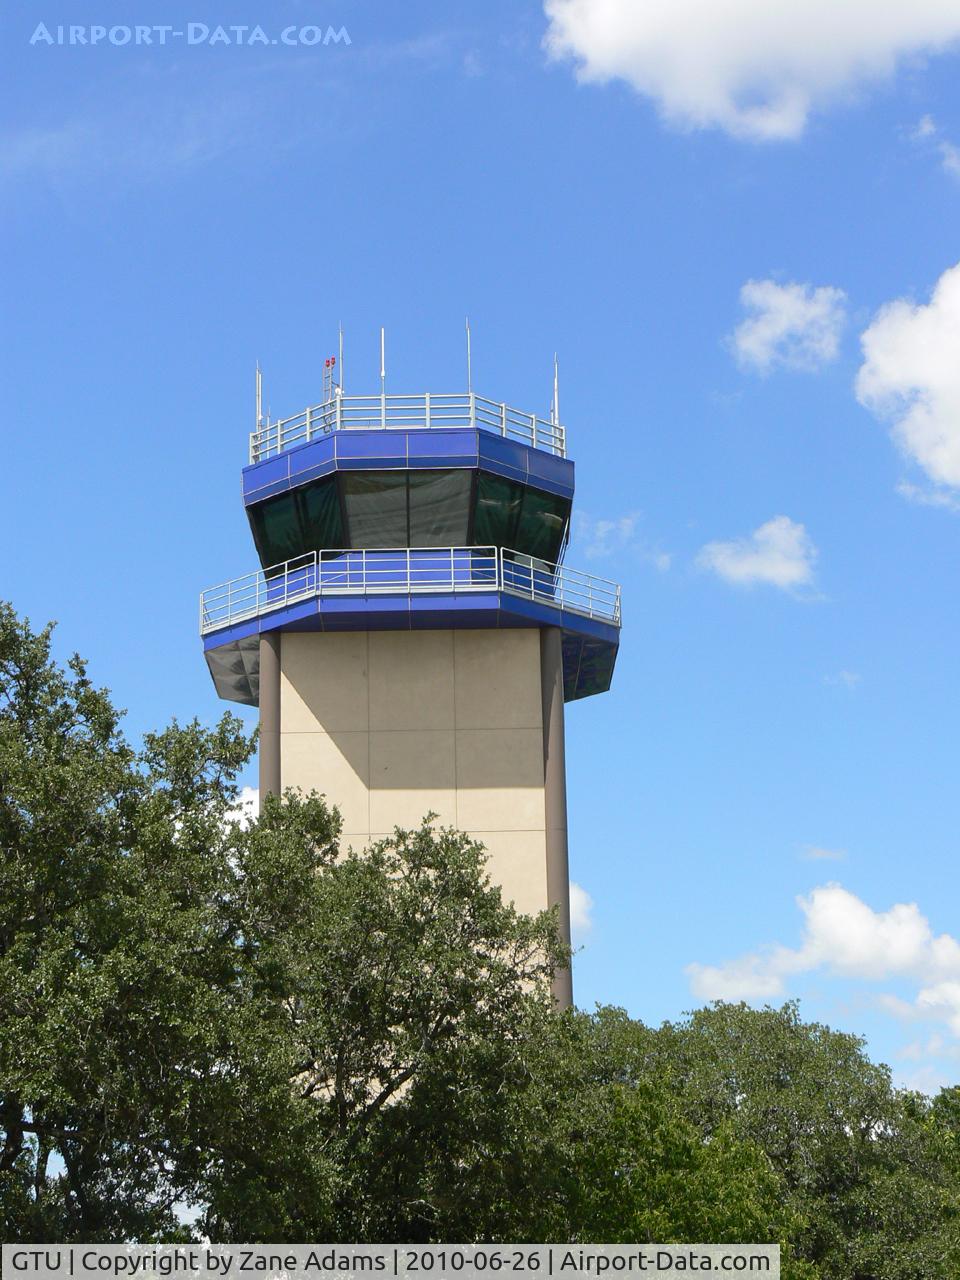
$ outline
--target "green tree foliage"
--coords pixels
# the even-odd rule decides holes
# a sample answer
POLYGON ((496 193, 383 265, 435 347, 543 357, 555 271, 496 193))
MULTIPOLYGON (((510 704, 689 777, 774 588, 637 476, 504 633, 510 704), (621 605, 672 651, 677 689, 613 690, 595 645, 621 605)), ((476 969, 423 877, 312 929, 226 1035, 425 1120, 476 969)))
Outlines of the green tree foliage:
POLYGON ((939 1110, 921 1095, 892 1087, 889 1070, 867 1060, 862 1039, 801 1021, 796 1005, 774 1011, 727 1005, 699 1011, 679 1027, 662 1029, 658 1049, 679 1074, 690 1114, 704 1135, 732 1123, 736 1133, 760 1145, 772 1161, 797 1212, 808 1224, 797 1240, 803 1255, 817 1262, 822 1275, 832 1280, 879 1276, 895 1278, 960 1274, 960 1184, 947 1130, 939 1120, 939 1110))
POLYGON ((238 722, 228 715, 212 733, 194 724, 149 736, 138 753, 125 742, 107 693, 93 687, 79 658, 62 670, 50 658, 50 630, 35 634, 6 607, 0 614, 0 1045, 0 1183, 7 1234, 24 1239, 122 1239, 177 1234, 177 1202, 206 1206, 206 1230, 225 1238, 334 1236, 359 1224, 353 1191, 362 1185, 362 1156, 378 1118, 434 1060, 473 1040, 508 1043, 520 1035, 529 1010, 548 1005, 547 986, 562 953, 552 918, 519 917, 484 880, 482 850, 460 834, 421 828, 360 854, 339 853, 339 819, 318 799, 270 798, 249 828, 235 818, 237 772, 253 751, 238 722))
POLYGON ((753 1144, 724 1139, 705 1144, 666 1081, 650 1073, 631 1078, 623 1060, 608 1055, 604 1026, 612 1014, 528 1017, 524 1036, 507 1045, 481 1040, 466 1046, 420 1081, 388 1117, 369 1165, 372 1216, 364 1225, 377 1238, 551 1240, 610 1241, 786 1240, 793 1220, 781 1203, 779 1182, 763 1152, 753 1144))
POLYGON ((4 1238, 33 1241, 177 1239, 199 1231, 218 1241, 364 1240, 781 1241, 789 1278, 908 1280, 956 1274, 960 1115, 957 1090, 932 1101, 893 1088, 886 1070, 868 1062, 859 1041, 801 1021, 797 1011, 718 1006, 654 1031, 612 1009, 558 1015, 548 995, 554 968, 567 959, 552 916, 520 917, 485 879, 483 850, 461 834, 424 825, 358 853, 340 848, 338 815, 318 797, 269 797, 253 822, 239 818, 237 778, 254 746, 229 715, 214 730, 175 724, 133 748, 122 735, 119 714, 76 657, 63 669, 52 660, 49 629, 36 634, 6 606, 0 608, 0 1217, 4 1238))

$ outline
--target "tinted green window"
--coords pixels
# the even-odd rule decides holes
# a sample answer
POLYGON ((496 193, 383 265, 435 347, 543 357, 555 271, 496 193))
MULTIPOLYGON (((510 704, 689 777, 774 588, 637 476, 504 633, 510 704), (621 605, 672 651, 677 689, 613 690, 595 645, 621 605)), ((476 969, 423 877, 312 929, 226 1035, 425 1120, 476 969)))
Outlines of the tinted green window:
POLYGON ((476 545, 506 547, 548 562, 559 558, 570 511, 570 501, 482 471, 476 478, 476 500, 472 533, 470 529, 471 489, 475 473, 464 469, 447 471, 342 473, 339 478, 329 477, 254 507, 250 518, 261 562, 266 568, 319 549, 464 546, 469 541, 476 545), (343 526, 340 499, 341 490, 348 525, 343 526))
POLYGON ((474 529, 474 544, 481 546, 512 546, 523 495, 523 487, 516 483, 481 471, 478 481, 474 529))
POLYGON ((350 473, 342 475, 342 480, 350 543, 353 548, 389 548, 410 545, 407 541, 407 479, 404 473, 350 473))
POLYGON ((481 471, 478 482, 473 541, 478 545, 494 545, 508 548, 554 563, 560 555, 571 506, 570 501, 481 471))
POLYGON ((423 547, 464 545, 467 538, 471 477, 470 471, 452 471, 442 472, 383 472, 344 474, 342 480, 350 546, 357 548, 423 547))
POLYGON ((304 489, 299 493, 301 519, 304 537, 304 549, 339 549, 345 545, 338 492, 335 478, 331 477, 304 489))
POLYGON ((341 548, 344 541, 336 482, 332 477, 315 483, 296 492, 272 499, 253 509, 250 516, 255 541, 262 565, 268 568, 311 551, 326 548, 341 548))
POLYGON ((269 501, 256 508, 251 517, 255 541, 262 564, 267 568, 301 554, 302 548, 294 495, 288 494, 269 501))
POLYGON ((524 494, 514 548, 539 559, 555 562, 559 556, 570 508, 568 501, 540 491, 528 488, 524 494))
POLYGON ((414 472, 409 475, 409 512, 408 545, 416 547, 451 546, 465 546, 468 534, 470 491, 472 472, 451 470, 439 472, 414 472))

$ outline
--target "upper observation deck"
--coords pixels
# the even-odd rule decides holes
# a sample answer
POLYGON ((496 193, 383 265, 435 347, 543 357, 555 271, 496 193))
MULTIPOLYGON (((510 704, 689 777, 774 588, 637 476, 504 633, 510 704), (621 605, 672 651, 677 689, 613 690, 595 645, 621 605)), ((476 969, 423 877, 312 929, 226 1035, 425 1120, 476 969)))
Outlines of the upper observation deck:
POLYGON ((603 691, 610 686, 620 635, 620 591, 616 584, 563 564, 571 529, 576 472, 560 417, 556 362, 549 416, 523 412, 473 392, 468 358, 468 390, 462 393, 386 394, 382 334, 380 394, 350 397, 342 392, 342 353, 325 361, 321 403, 276 421, 262 412, 262 375, 257 367, 255 430, 249 435, 249 461, 242 469, 241 493, 261 568, 203 593, 200 624, 207 661, 219 692, 227 698, 256 705, 259 694, 259 638, 268 632, 552 628, 562 632, 565 699, 573 700, 603 691))
POLYGON ((286 450, 341 431, 401 431, 479 429, 562 458, 566 458, 566 431, 559 421, 520 411, 472 392, 445 394, 347 396, 336 392, 323 403, 309 407, 294 416, 262 424, 250 435, 249 460, 252 465, 276 456, 286 450))
POLYGON ((242 470, 242 497, 263 569, 314 551, 342 548, 501 546, 551 562, 562 560, 569 532, 575 480, 573 461, 565 456, 567 436, 554 407, 547 421, 469 392, 462 394, 344 396, 336 386, 322 404, 280 421, 262 420, 250 437, 250 461, 242 470))

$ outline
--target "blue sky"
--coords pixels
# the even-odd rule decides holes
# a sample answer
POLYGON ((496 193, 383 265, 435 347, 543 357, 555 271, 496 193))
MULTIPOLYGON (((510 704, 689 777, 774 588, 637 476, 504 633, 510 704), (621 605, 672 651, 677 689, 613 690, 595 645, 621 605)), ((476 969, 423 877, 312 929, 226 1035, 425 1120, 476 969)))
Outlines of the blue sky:
POLYGON ((650 1022, 671 1017, 714 995, 802 999, 804 1014, 862 1034, 901 1078, 931 1088, 960 1071, 960 889, 958 885, 958 613, 955 600, 960 492, 960 157, 960 9, 944 0, 784 1, 773 24, 759 0, 450 0, 442 5, 371 0, 138 6, 8 4, 0 20, 4 106, 0 133, 5 461, 0 473, 4 595, 36 622, 58 618, 61 651, 81 650, 128 711, 129 732, 220 711, 195 635, 198 590, 254 566, 239 494, 258 358, 275 417, 319 400, 322 361, 345 326, 348 392, 376 388, 379 325, 386 325, 391 390, 462 389, 464 315, 472 320, 475 388, 526 409, 548 409, 553 350, 560 352, 562 409, 578 471, 578 522, 568 562, 623 582, 625 627, 613 691, 568 708, 572 876, 592 900, 575 977, 578 1003, 617 1002, 650 1022), (346 28, 350 42, 263 44, 231 32, 230 43, 51 44, 35 34, 41 20, 56 42, 56 24, 250 24, 274 40, 288 27, 346 28))

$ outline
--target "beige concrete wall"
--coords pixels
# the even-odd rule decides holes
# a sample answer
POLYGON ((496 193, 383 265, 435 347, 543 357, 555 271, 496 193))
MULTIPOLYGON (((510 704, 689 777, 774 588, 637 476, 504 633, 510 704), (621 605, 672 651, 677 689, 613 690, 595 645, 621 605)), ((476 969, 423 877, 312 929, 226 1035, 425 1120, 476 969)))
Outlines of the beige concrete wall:
POLYGON ((360 847, 400 826, 416 826, 427 811, 435 811, 442 822, 467 831, 483 842, 489 853, 491 874, 521 911, 532 912, 548 906, 544 790, 544 757, 539 630, 503 630, 284 634, 281 659, 280 716, 281 786, 323 792, 343 814, 345 842, 360 847))

